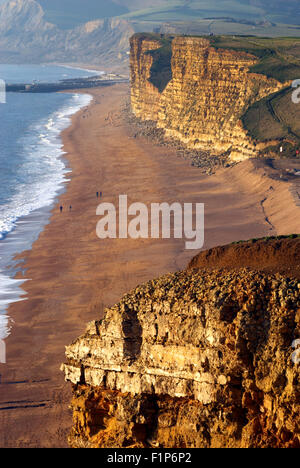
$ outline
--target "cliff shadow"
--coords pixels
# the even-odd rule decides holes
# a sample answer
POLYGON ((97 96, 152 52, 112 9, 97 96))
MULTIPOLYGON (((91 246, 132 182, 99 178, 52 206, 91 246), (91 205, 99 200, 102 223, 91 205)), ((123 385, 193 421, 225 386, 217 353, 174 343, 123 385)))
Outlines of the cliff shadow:
POLYGON ((124 358, 127 359, 132 363, 138 359, 141 353, 142 339, 142 327, 140 323, 137 315, 137 311, 131 308, 126 305, 122 323, 122 329, 124 336, 124 343, 123 348, 124 358))

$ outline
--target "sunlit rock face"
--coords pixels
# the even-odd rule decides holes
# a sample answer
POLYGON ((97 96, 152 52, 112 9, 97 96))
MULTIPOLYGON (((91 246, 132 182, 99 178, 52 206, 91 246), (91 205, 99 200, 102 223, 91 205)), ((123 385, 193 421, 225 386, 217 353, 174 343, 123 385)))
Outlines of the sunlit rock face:
POLYGON ((263 75, 250 73, 249 68, 257 62, 257 58, 243 52, 212 48, 208 39, 187 37, 175 37, 172 41, 172 55, 171 64, 172 78, 161 93, 150 81, 153 56, 149 52, 161 47, 160 40, 138 34, 131 38, 131 104, 134 114, 144 120, 152 120, 157 122, 157 126, 164 129, 167 136, 177 138, 191 148, 210 150, 215 154, 230 152, 232 160, 241 160, 258 155, 258 149, 243 127, 240 119, 250 105, 268 95, 281 89, 284 85, 263 75))
POLYGON ((217 271, 185 272, 165 276, 141 286, 123 298, 119 304, 107 310, 103 321, 89 323, 86 333, 66 349, 67 363, 62 366, 66 379, 73 383, 73 402, 74 425, 69 440, 73 447, 265 447, 300 447, 299 420, 299 367, 294 348, 295 339, 300 338, 300 283, 296 280, 245 270, 227 272, 217 271))

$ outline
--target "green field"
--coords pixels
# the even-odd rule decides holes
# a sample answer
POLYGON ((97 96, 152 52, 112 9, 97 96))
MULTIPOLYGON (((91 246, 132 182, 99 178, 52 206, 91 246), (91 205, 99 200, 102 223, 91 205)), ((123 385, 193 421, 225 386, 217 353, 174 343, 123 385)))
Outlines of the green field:
POLYGON ((256 103, 248 109, 242 118, 243 123, 249 134, 253 138, 258 142, 271 142, 267 152, 271 153, 275 151, 278 155, 278 147, 282 145, 283 151, 280 156, 287 157, 291 157, 295 156, 295 151, 300 149, 300 104, 293 103, 292 98, 292 89, 288 87, 282 91, 266 98, 256 103), (274 147, 271 140, 281 140, 280 144, 274 147))
POLYGON ((271 77, 283 82, 300 78, 300 38, 267 38, 236 36, 218 36, 210 39, 212 45, 216 48, 223 48, 247 52, 259 58, 259 63, 252 67, 250 71, 271 77))
MULTIPOLYGON (((163 23, 174 23, 177 29, 176 33, 199 34, 206 34, 212 32, 216 34, 242 34, 246 35, 253 34, 257 36, 300 36, 300 2, 295 0, 244 0, 114 0, 38 0, 45 12, 45 19, 63 29, 71 28, 91 20, 107 17, 121 17, 130 21, 135 27, 136 31, 148 31, 154 27, 158 27, 163 23)), ((0 0, 0 4, 5 2, 0 0)))
POLYGON ((211 17, 229 17, 237 19, 241 19, 250 18, 254 21, 261 19, 264 15, 264 10, 241 0, 192 0, 188 1, 180 0, 170 0, 166 1, 162 1, 161 6, 137 10, 124 15, 128 18, 135 19, 139 18, 144 20, 153 21, 190 21, 196 18, 201 19, 211 17))
POLYGON ((171 62, 172 56, 172 49, 171 47, 173 36, 164 35, 163 37, 160 35, 152 33, 139 33, 135 36, 150 39, 154 39, 160 42, 161 46, 160 48, 152 51, 147 52, 153 57, 153 63, 151 69, 151 73, 149 81, 162 93, 169 82, 172 78, 171 62))
MULTIPOLYGON (((274 37, 283 36, 300 36, 300 4, 298 0, 258 0, 162 0, 151 7, 135 9, 122 16, 140 25, 170 23, 176 27, 176 33, 197 34, 205 34, 210 33, 219 34, 237 34, 274 37)), ((137 30, 150 30, 140 28, 137 30)), ((140 7, 143 2, 139 2, 140 7)), ((144 3, 149 5, 149 1, 144 3)))

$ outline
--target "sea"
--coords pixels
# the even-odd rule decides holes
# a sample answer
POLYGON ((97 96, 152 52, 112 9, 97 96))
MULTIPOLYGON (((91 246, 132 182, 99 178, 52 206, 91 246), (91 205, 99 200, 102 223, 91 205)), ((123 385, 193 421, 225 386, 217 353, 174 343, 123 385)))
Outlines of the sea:
MULTIPOLYGON (((26 299, 22 285, 31 278, 26 278, 26 272, 14 258, 17 254, 30 249, 49 220, 51 208, 58 197, 65 189, 70 169, 64 155, 61 137, 61 132, 70 125, 70 120, 73 114, 90 103, 93 97, 88 94, 64 93, 47 93, 35 94, 7 93, 0 105, 0 340, 4 340, 10 333, 13 322, 7 314, 8 304, 26 299), (15 279, 16 273, 22 271, 21 279, 15 279)), ((54 83, 64 79, 79 78, 94 76, 102 72, 56 65, 22 65, 0 64, 0 79, 8 84, 41 82, 54 83)))

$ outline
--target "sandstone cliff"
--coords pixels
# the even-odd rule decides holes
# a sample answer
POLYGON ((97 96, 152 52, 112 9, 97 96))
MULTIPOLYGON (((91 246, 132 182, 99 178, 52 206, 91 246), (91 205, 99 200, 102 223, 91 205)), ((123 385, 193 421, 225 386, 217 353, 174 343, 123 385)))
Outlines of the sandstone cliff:
POLYGON ((268 95, 281 89, 285 85, 263 75, 250 73, 249 68, 257 63, 258 59, 250 54, 231 50, 217 49, 211 47, 209 40, 197 37, 176 37, 172 40, 171 79, 163 90, 159 90, 150 80, 154 62, 153 50, 162 48, 162 39, 153 35, 137 34, 131 38, 131 54, 130 58, 131 76, 131 103, 134 114, 144 120, 154 120, 158 127, 164 129, 166 136, 174 137, 182 141, 190 148, 210 150, 215 154, 230 152, 232 160, 240 160, 258 155, 258 149, 243 127, 240 119, 250 105, 268 95))
POLYGON ((63 367, 67 380, 73 383, 73 402, 74 425, 70 437, 70 445, 76 447, 300 447, 299 380, 299 352, 294 349, 300 336, 300 280, 286 278, 280 275, 240 269, 236 271, 186 271, 148 282, 123 298, 119 304, 107 310, 103 320, 89 324, 85 334, 66 349, 67 363, 63 367))

